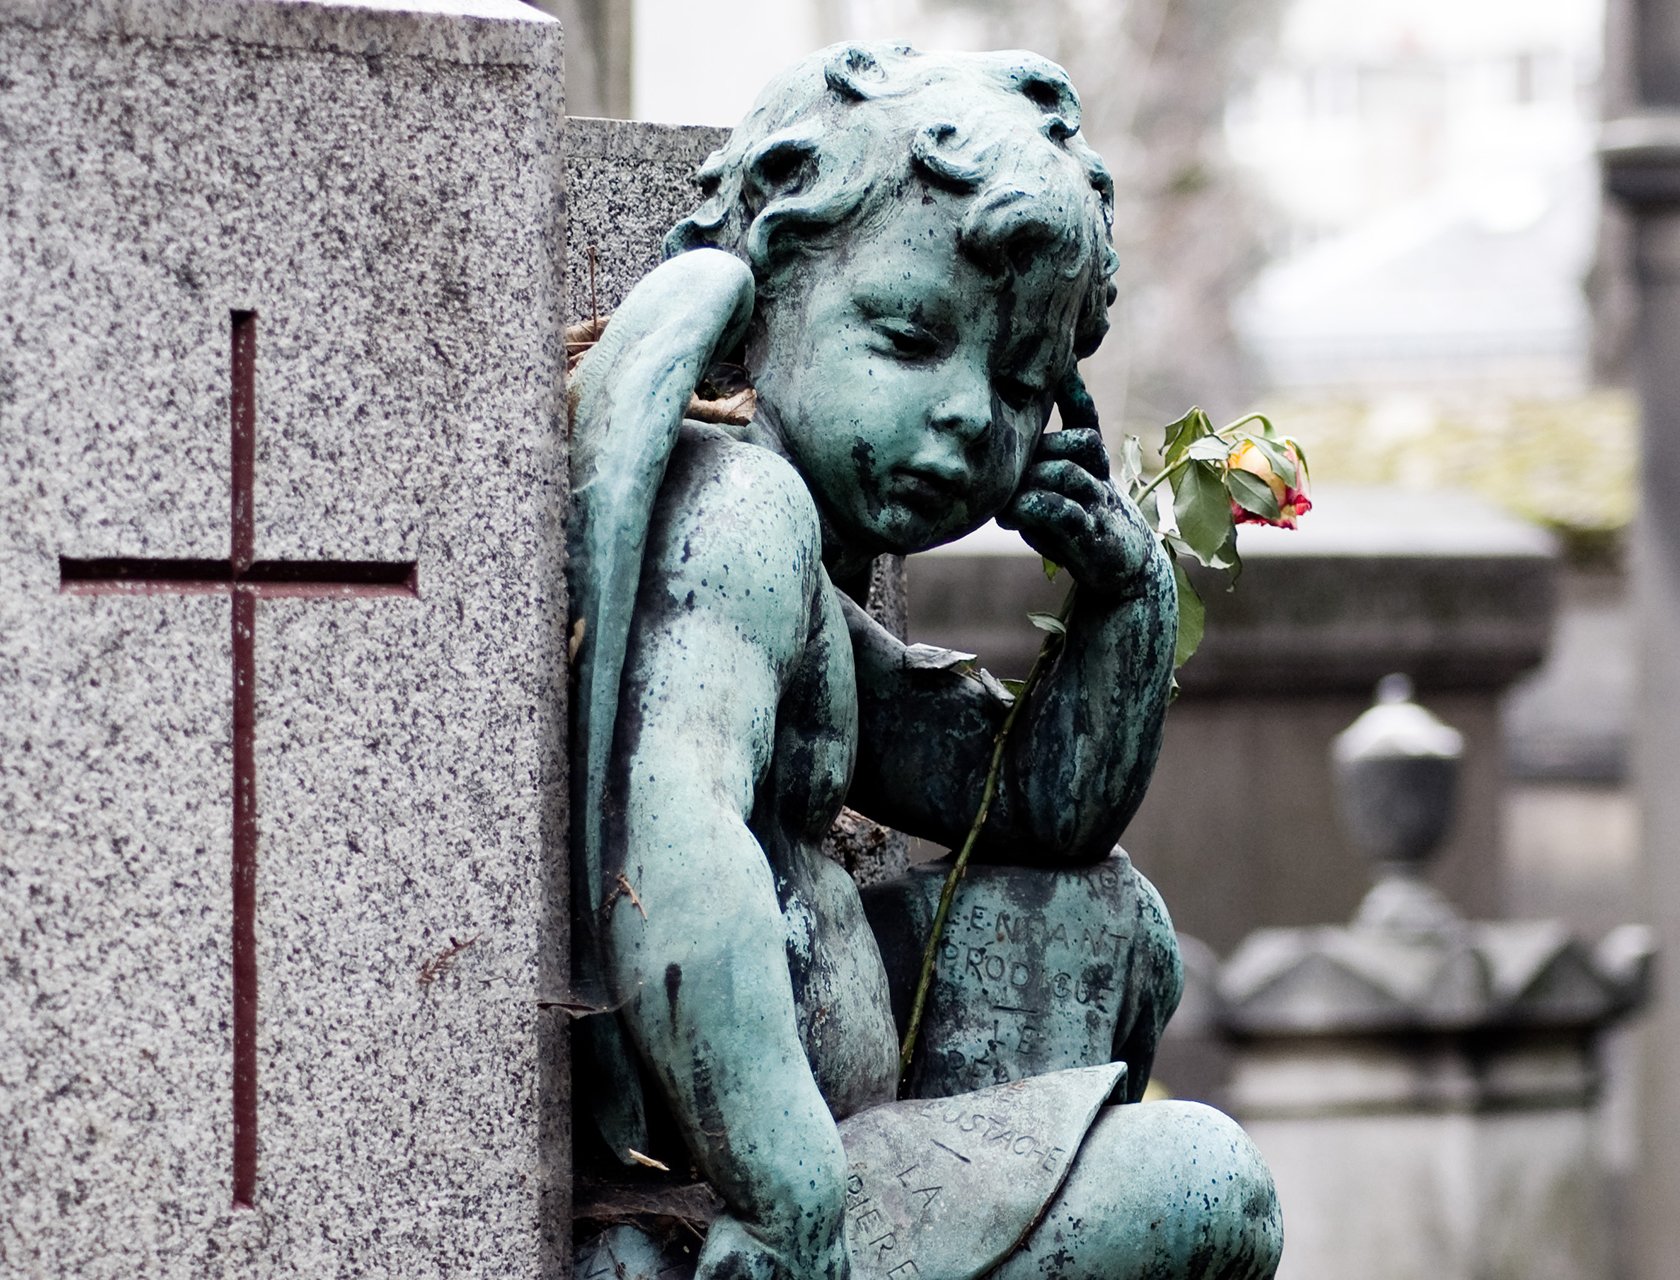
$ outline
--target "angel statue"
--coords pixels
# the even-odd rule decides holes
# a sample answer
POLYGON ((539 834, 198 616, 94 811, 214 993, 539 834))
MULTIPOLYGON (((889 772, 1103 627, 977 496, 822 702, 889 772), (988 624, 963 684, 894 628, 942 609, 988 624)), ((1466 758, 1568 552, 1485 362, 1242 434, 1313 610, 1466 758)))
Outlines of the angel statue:
MULTIPOLYGON (((596 1132, 577 1136, 655 1204, 663 1187, 698 1184, 710 1209, 626 1220, 580 1242, 577 1275, 838 1279, 842 1277, 1271 1277, 1282 1245, 1274 1184, 1257 1152, 1233 1121, 1198 1103, 1140 1100, 1159 1028, 1178 998, 1178 961, 1133 965, 1118 1009, 1121 1061, 1091 1060, 946 1097, 900 1096, 894 986, 853 879, 820 849, 842 803, 898 830, 955 846, 972 822, 1010 694, 958 666, 922 661, 859 607, 874 558, 949 542, 993 518, 1073 576, 1079 594, 1054 661, 1018 712, 976 856, 1012 878, 1048 877, 1104 863, 1138 805, 1159 751, 1178 615, 1172 572, 1151 529, 1115 484, 1076 364, 1101 342, 1113 293, 1112 178, 1080 135, 1080 103, 1062 68, 1029 53, 932 55, 895 45, 843 45, 820 51, 777 78, 700 174, 704 201, 668 235, 666 261, 633 289, 571 379, 573 487, 575 971, 602 1011, 578 1023, 578 1088, 596 1132), (737 423, 696 421, 690 400, 724 366, 743 371, 754 407, 737 423)), ((1136 938, 1114 925, 1122 952, 1172 946, 1163 911, 1136 938)), ((1125 863, 1119 892, 1147 906, 1154 893, 1125 863)))

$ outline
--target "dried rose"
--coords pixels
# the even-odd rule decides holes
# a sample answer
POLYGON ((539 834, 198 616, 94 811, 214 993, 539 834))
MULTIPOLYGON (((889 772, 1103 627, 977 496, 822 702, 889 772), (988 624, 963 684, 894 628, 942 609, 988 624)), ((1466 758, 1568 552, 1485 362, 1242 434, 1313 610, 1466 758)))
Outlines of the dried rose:
POLYGON ((1226 484, 1230 493, 1233 520, 1237 523, 1251 522, 1292 529, 1297 527, 1298 518, 1311 510, 1307 469, 1294 442, 1289 440, 1260 442, 1251 437, 1240 441, 1228 454, 1226 484))

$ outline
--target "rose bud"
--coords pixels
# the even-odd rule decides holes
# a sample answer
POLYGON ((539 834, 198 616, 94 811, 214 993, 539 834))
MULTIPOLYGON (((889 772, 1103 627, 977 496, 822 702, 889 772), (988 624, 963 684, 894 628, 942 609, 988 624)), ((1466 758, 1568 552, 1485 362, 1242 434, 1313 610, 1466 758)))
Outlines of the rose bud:
POLYGON ((1312 506, 1308 491, 1308 473, 1293 442, 1286 440, 1279 443, 1279 447, 1294 465, 1296 473, 1294 485, 1288 484, 1275 472, 1268 458, 1251 439, 1244 439, 1233 448, 1227 458, 1227 469, 1245 471, 1266 484, 1276 500, 1279 510, 1277 518, 1269 518, 1249 510, 1233 499, 1232 504, 1233 521, 1237 523, 1257 523, 1292 529, 1297 527, 1298 518, 1310 511, 1312 506))

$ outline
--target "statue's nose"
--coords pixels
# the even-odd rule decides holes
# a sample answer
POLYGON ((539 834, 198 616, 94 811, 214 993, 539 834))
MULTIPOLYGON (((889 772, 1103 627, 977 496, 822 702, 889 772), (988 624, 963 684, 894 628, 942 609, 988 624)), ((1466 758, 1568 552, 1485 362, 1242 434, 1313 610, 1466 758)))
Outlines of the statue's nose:
POLYGON ((931 414, 932 423, 943 433, 954 435, 966 445, 979 439, 990 426, 992 405, 989 382, 983 378, 958 375, 949 379, 931 414))

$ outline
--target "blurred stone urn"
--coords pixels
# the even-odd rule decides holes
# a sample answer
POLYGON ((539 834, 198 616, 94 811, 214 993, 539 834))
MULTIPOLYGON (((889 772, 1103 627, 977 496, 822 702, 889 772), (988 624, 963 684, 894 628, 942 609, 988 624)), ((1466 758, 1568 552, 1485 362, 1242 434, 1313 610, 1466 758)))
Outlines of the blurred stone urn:
POLYGON ((1338 814, 1355 845, 1376 863, 1379 878, 1355 917, 1355 925, 1422 934, 1452 932, 1459 922, 1458 914, 1426 880, 1430 860, 1450 831, 1456 801, 1464 737, 1414 701, 1410 678, 1396 673, 1379 682, 1374 704, 1333 740, 1331 752, 1338 814))
POLYGON ((1376 881, 1349 925, 1260 930, 1245 940, 1221 969, 1219 1018, 1234 1050, 1231 1105, 1274 1169, 1289 1231, 1281 1280, 1613 1280, 1614 1224, 1598 1131, 1602 1034, 1646 1002, 1654 950, 1648 929, 1625 925, 1591 947, 1553 921, 1466 921, 1427 880, 1431 857, 1450 829, 1463 747, 1462 736, 1414 701, 1409 679, 1391 675, 1380 683, 1374 704, 1335 739, 1331 751, 1338 809, 1352 842, 1375 863, 1376 881))

